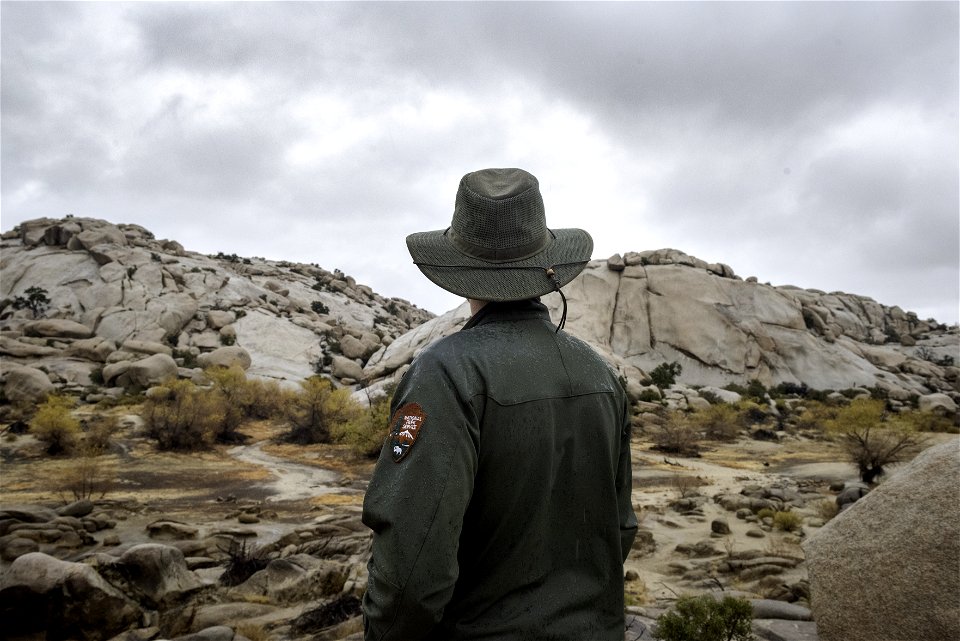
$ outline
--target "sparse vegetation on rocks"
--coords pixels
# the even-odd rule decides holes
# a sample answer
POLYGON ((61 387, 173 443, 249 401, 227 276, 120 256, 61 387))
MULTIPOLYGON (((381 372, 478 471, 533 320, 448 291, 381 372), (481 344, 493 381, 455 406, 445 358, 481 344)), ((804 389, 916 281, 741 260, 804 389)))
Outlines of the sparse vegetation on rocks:
POLYGON ((729 597, 719 600, 707 595, 702 596, 687 596, 679 598, 674 608, 658 618, 656 636, 663 641, 749 641, 754 639, 751 627, 752 613, 751 605, 746 599, 729 597))

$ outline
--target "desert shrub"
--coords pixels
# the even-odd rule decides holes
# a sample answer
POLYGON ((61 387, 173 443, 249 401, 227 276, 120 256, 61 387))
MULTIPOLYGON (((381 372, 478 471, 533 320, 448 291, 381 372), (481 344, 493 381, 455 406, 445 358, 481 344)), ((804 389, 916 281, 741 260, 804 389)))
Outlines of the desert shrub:
POLYGON ((82 445, 83 449, 97 455, 107 452, 111 444, 111 440, 117 429, 117 421, 115 417, 101 414, 97 414, 80 423, 83 431, 83 438, 82 445))
POLYGON ((650 373, 650 377, 652 381, 658 388, 663 389, 668 388, 676 382, 676 378, 682 373, 682 367, 680 363, 675 362, 669 363, 662 363, 653 369, 650 373))
POLYGON ((806 400, 795 419, 795 426, 798 430, 805 431, 814 431, 821 432, 825 429, 825 425, 836 417, 839 411, 839 407, 826 404, 819 401, 811 400, 806 400))
POLYGON ((687 456, 699 456, 699 433, 688 415, 682 412, 672 412, 663 425, 657 428, 653 435, 654 448, 664 452, 687 456))
POLYGON ((290 424, 290 430, 286 436, 288 440, 298 443, 322 443, 329 442, 331 438, 331 430, 334 426, 355 420, 360 416, 362 409, 357 402, 351 399, 349 389, 334 389, 333 383, 329 379, 315 376, 301 382, 301 389, 291 398, 286 407, 286 419, 290 424))
POLYGON ((790 382, 781 382, 776 387, 771 390, 777 396, 788 396, 804 398, 808 395, 809 389, 805 383, 798 384, 790 382))
POLYGON ((390 408, 395 385, 390 385, 383 390, 385 393, 373 398, 368 397, 369 406, 358 415, 354 420, 336 425, 331 430, 332 437, 338 442, 348 444, 358 455, 370 458, 374 458, 379 455, 388 432, 388 426, 390 419, 390 408))
POLYGON ((697 597, 687 596, 679 598, 674 608, 658 617, 656 637, 665 641, 749 641, 754 638, 752 632, 752 607, 747 599, 726 597, 719 601, 709 595, 702 595, 697 597))
POLYGON ((30 422, 30 430, 39 440, 45 444, 47 453, 53 455, 68 452, 74 445, 80 430, 80 422, 70 414, 74 404, 73 399, 64 396, 52 395, 38 407, 36 412, 30 422))
POLYGON ((771 518, 771 519, 775 516, 776 512, 771 508, 761 508, 757 513, 757 517, 761 520, 765 518, 771 518))
POLYGON ((329 314, 329 308, 321 301, 318 300, 311 302, 311 308, 315 313, 320 314, 329 314))
POLYGON ((884 474, 886 468, 890 465, 910 458, 925 446, 927 440, 913 426, 898 415, 889 413, 883 401, 873 399, 859 398, 852 401, 846 406, 838 408, 835 417, 824 422, 826 430, 840 439, 849 460, 857 466, 861 480, 870 484, 884 474))
POLYGON ((743 400, 735 405, 740 417, 741 422, 745 426, 764 424, 771 418, 765 407, 751 400, 743 400))
POLYGON ((768 393, 766 388, 758 379, 754 379, 748 382, 746 389, 746 396, 760 402, 764 402, 768 393))
POLYGON ((692 415, 692 420, 695 426, 702 431, 705 437, 712 440, 729 441, 735 440, 743 424, 743 420, 735 407, 727 404, 717 404, 703 410, 698 411, 692 415))
POLYGON ((645 389, 641 391, 638 401, 639 400, 643 402, 656 403, 660 403, 662 399, 660 395, 655 391, 651 389, 645 389))
POLYGON ((687 475, 683 475, 679 473, 675 473, 672 478, 671 483, 673 489, 677 491, 681 499, 699 494, 699 489, 701 482, 698 478, 687 475))
POLYGON ((774 527, 783 531, 790 531, 799 530, 802 525, 802 517, 797 513, 790 511, 777 511, 773 516, 773 523, 774 527))
POLYGON ((104 455, 106 449, 102 444, 88 438, 81 442, 77 448, 77 453, 63 469, 59 478, 62 492, 69 494, 75 500, 94 498, 103 498, 112 486, 115 477, 112 466, 106 462, 104 455))
POLYGON ((839 508, 835 499, 828 498, 819 501, 812 506, 815 508, 817 514, 824 522, 828 522, 838 514, 839 508))
POLYGON ((188 380, 176 380, 154 389, 143 405, 141 415, 144 420, 148 436, 157 440, 158 448, 166 450, 193 450, 207 448, 213 440, 216 431, 222 422, 223 403, 213 394, 198 387, 188 380))
POLYGON ((924 412, 914 411, 899 414, 899 418, 912 429, 918 432, 933 432, 956 433, 960 432, 960 413, 951 418, 932 412, 924 412))
POLYGON ((247 389, 249 396, 249 404, 244 407, 246 414, 249 418, 264 419, 283 417, 284 413, 284 408, 293 394, 283 389, 277 381, 266 381, 258 379, 247 379, 247 389))
POLYGON ((230 587, 242 584, 255 573, 265 568, 272 559, 265 548, 247 544, 246 540, 229 539, 228 543, 224 546, 219 546, 221 551, 226 555, 225 569, 219 580, 221 585, 230 587))
POLYGON ((216 441, 222 443, 233 443, 240 442, 244 439, 237 431, 247 414, 247 409, 252 401, 252 397, 246 376, 242 368, 235 366, 230 368, 220 367, 212 367, 205 370, 204 374, 212 383, 211 393, 220 405, 218 414, 220 420, 213 430, 213 436, 216 441))

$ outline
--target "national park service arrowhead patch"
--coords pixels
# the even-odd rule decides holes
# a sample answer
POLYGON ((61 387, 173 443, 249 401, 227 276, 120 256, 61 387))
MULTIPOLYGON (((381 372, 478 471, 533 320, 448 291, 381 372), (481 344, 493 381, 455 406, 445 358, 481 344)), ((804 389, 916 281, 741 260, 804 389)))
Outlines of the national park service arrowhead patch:
POLYGON ((408 403, 399 408, 392 417, 390 425, 391 448, 393 459, 396 463, 401 461, 412 447, 425 423, 425 415, 420 405, 416 403, 408 403))

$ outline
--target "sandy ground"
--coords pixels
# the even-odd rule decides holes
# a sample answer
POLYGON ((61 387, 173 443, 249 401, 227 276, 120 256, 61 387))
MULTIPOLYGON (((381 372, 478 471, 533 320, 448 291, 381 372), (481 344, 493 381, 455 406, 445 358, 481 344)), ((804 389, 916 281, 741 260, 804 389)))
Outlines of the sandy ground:
MULTIPOLYGON (((159 518, 173 518, 209 529, 236 527, 239 507, 254 505, 271 513, 261 523, 244 526, 257 532, 259 541, 269 541, 306 522, 346 509, 358 510, 374 463, 335 445, 294 445, 276 440, 282 428, 266 422, 253 423, 242 430, 250 439, 243 445, 218 446, 201 453, 157 452, 152 442, 138 435, 134 420, 116 436, 111 452, 94 460, 98 492, 113 502, 133 501, 140 507, 120 529, 124 540, 145 540, 144 525, 159 518)), ((633 501, 642 529, 650 532, 657 548, 645 556, 631 555, 625 569, 636 571, 640 578, 626 585, 634 605, 670 599, 680 594, 711 589, 708 578, 690 582, 680 575, 701 561, 676 553, 676 545, 710 541, 721 552, 716 561, 734 552, 754 551, 803 558, 798 536, 774 530, 757 539, 745 534, 758 524, 744 522, 712 500, 717 494, 738 493, 745 485, 774 486, 786 480, 803 483, 807 492, 820 492, 827 501, 834 497, 827 489, 831 481, 855 479, 855 471, 836 444, 790 437, 779 443, 742 439, 734 443, 709 445, 700 458, 681 458, 652 451, 648 442, 636 439, 632 445, 634 477, 633 501), (683 515, 669 505, 694 488, 707 498, 699 514, 683 515), (712 520, 725 519, 732 533, 725 536, 711 535, 712 520)), ((46 457, 39 442, 28 435, 0 439, 0 504, 31 503, 62 504, 72 500, 71 484, 83 459, 46 457)), ((804 536, 816 534, 815 510, 805 510, 804 536)), ((781 575, 785 583, 801 580, 806 574, 802 565, 781 575)), ((728 590, 746 588, 725 576, 719 575, 728 590)), ((931 445, 957 436, 931 435, 931 445)))

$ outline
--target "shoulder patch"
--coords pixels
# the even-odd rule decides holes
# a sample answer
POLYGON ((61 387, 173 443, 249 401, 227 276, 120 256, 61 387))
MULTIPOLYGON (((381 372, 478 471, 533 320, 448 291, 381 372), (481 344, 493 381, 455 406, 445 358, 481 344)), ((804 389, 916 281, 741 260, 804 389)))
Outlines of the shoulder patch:
POLYGON ((394 462, 399 462, 404 458, 417 439, 425 423, 425 414, 421 406, 417 403, 408 403, 399 408, 392 417, 390 425, 391 451, 394 462))

